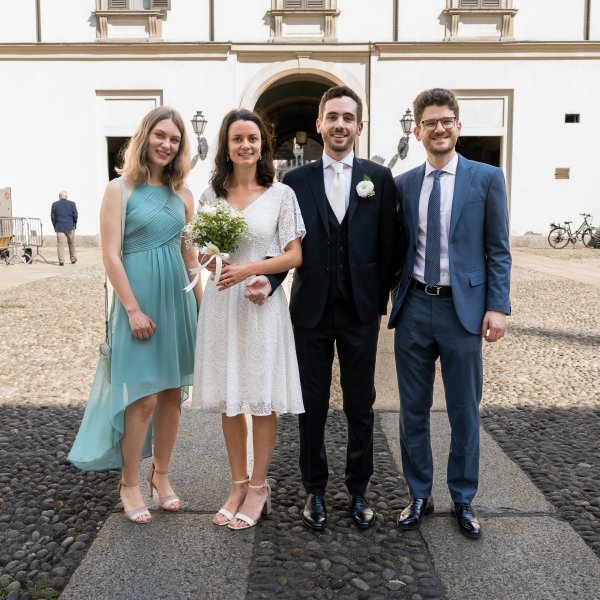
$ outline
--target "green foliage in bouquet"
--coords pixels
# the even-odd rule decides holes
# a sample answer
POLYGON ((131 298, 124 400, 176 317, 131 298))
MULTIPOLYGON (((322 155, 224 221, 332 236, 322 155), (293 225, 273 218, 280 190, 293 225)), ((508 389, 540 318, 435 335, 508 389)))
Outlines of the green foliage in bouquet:
POLYGON ((247 225, 242 213, 232 208, 226 203, 222 201, 201 204, 191 221, 185 226, 184 231, 187 235, 186 244, 190 246, 196 246, 200 248, 209 244, 215 245, 221 253, 230 253, 234 251, 247 231, 247 225))

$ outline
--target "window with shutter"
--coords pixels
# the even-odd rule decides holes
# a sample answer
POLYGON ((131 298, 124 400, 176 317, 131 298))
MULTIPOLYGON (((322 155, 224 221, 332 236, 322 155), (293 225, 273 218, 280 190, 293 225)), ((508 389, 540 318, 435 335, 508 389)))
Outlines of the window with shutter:
POLYGON ((324 0, 284 0, 284 10, 317 10, 325 8, 325 4, 324 0))
POLYGON ((476 41, 505 41, 514 39, 514 19, 518 11, 513 5, 513 0, 446 0, 447 8, 443 11, 446 16, 446 30, 445 41, 471 40, 476 41))
POLYGON ((336 20, 340 13, 337 6, 337 0, 271 0, 271 8, 267 13, 271 22, 271 31, 270 42, 276 42, 291 39, 301 39, 307 41, 318 41, 333 42, 337 41, 336 20))
POLYGON ((171 0, 96 0, 96 10, 92 13, 96 20, 96 38, 101 41, 105 41, 124 38, 132 39, 131 28, 136 28, 139 33, 135 39, 143 39, 148 38, 156 40, 162 38, 162 23, 171 4, 171 0))
POLYGON ((460 0, 459 7, 462 8, 501 8, 501 0, 460 0))

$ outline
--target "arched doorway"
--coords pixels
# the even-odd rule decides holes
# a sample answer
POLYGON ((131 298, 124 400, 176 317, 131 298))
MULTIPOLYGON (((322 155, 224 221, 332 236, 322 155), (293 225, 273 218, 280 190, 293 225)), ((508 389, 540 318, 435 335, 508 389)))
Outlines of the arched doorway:
POLYGON ((275 156, 278 178, 281 178, 286 171, 300 164, 320 159, 322 152, 322 140, 316 129, 319 102, 323 92, 336 83, 314 74, 295 74, 282 77, 262 93, 255 106, 255 110, 262 112, 274 125, 275 133, 275 156))

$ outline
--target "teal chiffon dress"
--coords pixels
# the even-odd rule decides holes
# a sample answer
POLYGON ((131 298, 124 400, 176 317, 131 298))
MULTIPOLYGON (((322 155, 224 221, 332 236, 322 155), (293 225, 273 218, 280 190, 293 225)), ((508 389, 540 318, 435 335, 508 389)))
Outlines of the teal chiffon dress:
MULTIPOLYGON (((124 411, 130 404, 143 397, 171 388, 181 388, 181 402, 187 398, 193 375, 196 326, 196 303, 194 294, 183 291, 189 280, 181 253, 181 236, 185 220, 185 207, 182 199, 165 186, 140 185, 134 189, 127 204, 125 231, 123 246, 123 264, 133 291, 142 311, 154 321, 157 329, 149 340, 137 340, 131 333, 127 314, 117 298, 113 295, 111 383, 106 380, 102 366, 98 364, 84 415, 68 460, 82 470, 96 471, 121 468, 122 464, 120 443, 124 430, 124 411)), ((152 424, 144 446, 143 457, 151 456, 152 424)))

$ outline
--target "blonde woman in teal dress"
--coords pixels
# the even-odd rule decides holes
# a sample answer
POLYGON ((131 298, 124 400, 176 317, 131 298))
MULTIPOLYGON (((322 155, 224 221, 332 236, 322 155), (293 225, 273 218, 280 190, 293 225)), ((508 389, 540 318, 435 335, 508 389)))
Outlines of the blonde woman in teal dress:
POLYGON ((148 477, 150 496, 156 491, 160 508, 170 512, 178 511, 180 502, 172 488, 167 474, 179 424, 181 403, 187 396, 193 377, 196 317, 202 296, 201 283, 194 286, 195 297, 183 290, 189 282, 188 270, 198 266, 197 253, 187 247, 181 233, 185 223, 190 221, 194 211, 193 196, 184 184, 189 168, 189 149, 183 121, 177 112, 167 107, 158 107, 146 115, 126 150, 120 179, 108 182, 100 213, 100 224, 103 260, 107 275, 115 291, 112 322, 112 358, 111 381, 106 380, 102 366, 98 366, 83 419, 68 460, 82 470, 122 469, 119 493, 126 517, 136 523, 147 524, 152 517, 144 501, 138 478, 139 458, 153 455, 153 462, 148 477), (128 195, 123 241, 121 245, 122 193, 128 195))

